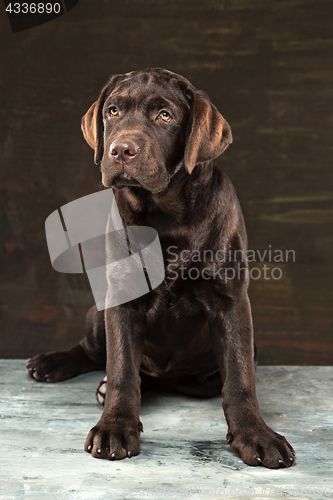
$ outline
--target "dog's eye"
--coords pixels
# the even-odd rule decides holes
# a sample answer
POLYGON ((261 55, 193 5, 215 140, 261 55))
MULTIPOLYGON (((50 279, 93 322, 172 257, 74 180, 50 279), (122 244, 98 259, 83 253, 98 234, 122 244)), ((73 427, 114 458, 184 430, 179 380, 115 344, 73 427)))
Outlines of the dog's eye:
POLYGON ((116 116, 120 113, 118 113, 118 108, 115 106, 111 106, 109 109, 109 115, 112 116, 116 116))
POLYGON ((164 121, 167 122, 171 121, 172 117, 171 117, 170 113, 164 110, 160 112, 159 117, 160 118, 164 121))

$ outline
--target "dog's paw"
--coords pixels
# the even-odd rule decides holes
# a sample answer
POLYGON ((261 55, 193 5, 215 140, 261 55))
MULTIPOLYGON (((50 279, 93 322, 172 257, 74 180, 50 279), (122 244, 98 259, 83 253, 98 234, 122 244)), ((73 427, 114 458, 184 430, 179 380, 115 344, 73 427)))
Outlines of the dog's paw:
POLYGON ((104 407, 106 391, 107 389, 107 377, 106 375, 102 381, 101 380, 98 387, 96 391, 96 398, 100 406, 104 407))
POLYGON ((140 431, 143 432, 142 424, 139 420, 111 419, 106 422, 101 420, 90 431, 87 437, 84 447, 85 451, 92 454, 93 458, 102 458, 110 460, 118 460, 131 457, 139 454, 140 438, 140 431))
POLYGON ((26 369, 29 376, 36 381, 45 382, 56 382, 72 378, 78 375, 95 369, 95 367, 80 345, 79 345, 67 351, 53 352, 37 355, 27 361, 26 369))
POLYGON ((263 422, 252 430, 250 426, 245 425, 243 429, 238 431, 228 432, 227 437, 227 441, 230 445, 233 451, 239 454, 245 464, 253 466, 260 465, 264 467, 272 469, 281 468, 288 468, 294 464, 296 459, 296 453, 285 437, 275 432, 263 422))

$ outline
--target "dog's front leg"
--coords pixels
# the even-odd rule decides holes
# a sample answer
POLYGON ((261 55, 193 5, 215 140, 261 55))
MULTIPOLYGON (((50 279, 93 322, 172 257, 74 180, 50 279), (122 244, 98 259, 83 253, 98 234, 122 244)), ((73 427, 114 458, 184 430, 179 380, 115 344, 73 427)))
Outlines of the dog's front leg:
POLYGON ((140 432, 142 427, 139 417, 141 398, 139 372, 144 344, 145 318, 144 314, 138 310, 133 302, 105 310, 107 353, 107 389, 104 408, 100 420, 90 431, 85 443, 85 450, 91 453, 95 458, 103 458, 111 460, 134 456, 139 453, 140 432))
POLYGON ((290 467, 295 460, 295 454, 292 447, 285 438, 271 429, 265 422, 261 414, 255 391, 255 373, 253 335, 250 304, 246 293, 242 297, 223 305, 218 313, 210 312, 209 317, 211 336, 223 384, 222 392, 223 398, 222 404, 228 426, 227 440, 233 450, 238 453, 244 462, 249 465, 262 465, 268 468, 290 467))

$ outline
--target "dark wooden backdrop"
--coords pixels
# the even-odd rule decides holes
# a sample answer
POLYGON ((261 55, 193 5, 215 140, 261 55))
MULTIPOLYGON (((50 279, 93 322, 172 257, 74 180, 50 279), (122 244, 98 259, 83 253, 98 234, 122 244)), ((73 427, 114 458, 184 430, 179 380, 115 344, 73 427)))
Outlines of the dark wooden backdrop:
MULTIPOLYGON (((85 310, 94 303, 86 276, 59 274, 52 269, 46 245, 44 223, 47 216, 62 205, 100 189, 100 174, 93 162, 93 154, 81 135, 80 120, 110 75, 153 66, 164 67, 182 74, 197 87, 205 90, 231 125, 235 142, 218 162, 234 183, 243 209, 248 231, 250 248, 256 251, 295 249, 296 260, 277 264, 284 272, 280 280, 260 278, 251 282, 250 290, 256 338, 262 364, 332 364, 332 291, 333 195, 332 191, 333 71, 333 3, 325 0, 205 0, 81 0, 78 6, 61 18, 32 29, 12 34, 7 17, 1 16, 1 82, 0 259, 1 357, 27 357, 41 351, 68 348, 83 336, 85 310)), ((271 271, 276 263, 265 262, 271 271)))

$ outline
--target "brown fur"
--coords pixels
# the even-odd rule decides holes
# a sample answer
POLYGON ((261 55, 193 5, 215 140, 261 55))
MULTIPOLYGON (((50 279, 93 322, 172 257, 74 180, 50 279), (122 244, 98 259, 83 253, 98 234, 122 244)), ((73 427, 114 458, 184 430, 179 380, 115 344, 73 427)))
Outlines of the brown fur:
POLYGON ((36 380, 56 382, 93 369, 107 368, 107 390, 102 417, 87 437, 85 449, 98 458, 119 459, 139 453, 139 436, 142 425, 139 419, 141 389, 154 380, 161 389, 194 396, 209 397, 222 393, 224 411, 228 426, 227 438, 232 448, 249 465, 262 465, 269 468, 288 467, 296 461, 294 451, 286 439, 269 428, 262 418, 255 392, 255 369, 256 359, 250 305, 248 298, 247 259, 239 257, 221 263, 215 256, 218 250, 242 250, 246 256, 247 238, 241 209, 231 181, 212 161, 233 141, 230 127, 205 93, 197 90, 184 77, 165 70, 153 68, 112 77, 82 120, 82 129, 87 142, 95 151, 95 163, 101 163, 103 185, 113 188, 124 226, 148 226, 156 229, 160 238, 166 269, 165 279, 157 288, 140 298, 100 313, 94 308, 88 313, 86 335, 79 345, 69 351, 36 356, 27 365, 29 373, 36 380), (244 270, 232 280, 220 279, 215 270, 236 269, 239 264, 244 270), (204 262, 196 262, 193 252, 211 250, 214 256, 204 262), (173 263, 168 250, 169 246, 176 247, 177 261, 173 263), (193 269, 200 273, 200 279, 195 280, 188 278, 193 269), (162 120, 161 110, 166 110, 172 119, 162 120))

